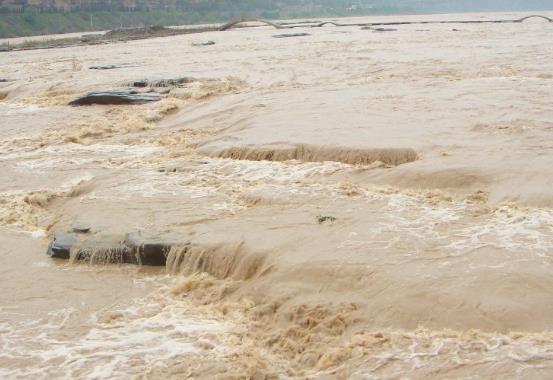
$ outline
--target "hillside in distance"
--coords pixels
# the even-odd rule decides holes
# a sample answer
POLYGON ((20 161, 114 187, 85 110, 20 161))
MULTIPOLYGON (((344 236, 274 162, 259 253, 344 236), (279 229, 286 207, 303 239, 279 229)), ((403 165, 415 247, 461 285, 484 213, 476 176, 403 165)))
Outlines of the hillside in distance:
POLYGON ((276 1, 268 0, 0 0, 0 38, 35 35, 99 30, 150 25, 175 25, 225 21, 242 16, 253 16, 271 19, 278 19, 306 17, 375 15, 382 14, 403 14, 480 11, 503 11, 542 10, 553 9, 553 0, 280 0, 276 1))

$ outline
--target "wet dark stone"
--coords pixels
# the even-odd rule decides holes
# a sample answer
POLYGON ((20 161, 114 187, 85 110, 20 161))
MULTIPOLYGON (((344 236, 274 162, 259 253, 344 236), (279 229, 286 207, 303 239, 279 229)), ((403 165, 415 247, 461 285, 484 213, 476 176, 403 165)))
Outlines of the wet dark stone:
POLYGON ((160 101, 160 95, 152 93, 140 93, 135 90, 130 90, 126 89, 124 90, 117 90, 101 92, 92 92, 70 102, 69 104, 73 106, 90 105, 94 104, 109 105, 140 104, 157 101, 160 101))
POLYGON ((142 265, 153 266, 165 266, 168 253, 174 243, 167 241, 144 240, 139 233, 131 233, 126 235, 124 245, 133 250, 139 261, 142 265))
POLYGON ((288 38, 295 37, 310 36, 310 34, 308 33, 284 33, 286 34, 273 35, 274 38, 288 38))
POLYGON ((54 258, 64 259, 68 260, 70 257, 70 252, 72 247, 77 243, 78 239, 76 235, 72 234, 61 233, 55 235, 53 239, 48 248, 47 254, 51 257, 54 258))
POLYGON ((161 239, 144 239, 140 233, 129 233, 123 237, 117 236, 96 236, 82 235, 82 233, 58 233, 54 237, 48 248, 47 253, 50 257, 68 260, 71 256, 71 249, 73 248, 74 261, 89 261, 95 263, 110 264, 108 263, 121 264, 132 264, 150 266, 165 266, 168 253, 175 242, 161 239))
POLYGON ((138 87, 140 88, 149 86, 148 85, 148 80, 139 80, 134 82, 133 82, 132 86, 134 87, 138 87))
POLYGON ((172 242, 166 242, 160 241, 158 242, 149 241, 144 242, 140 256, 141 263, 144 265, 153 266, 166 266, 167 256, 172 246, 172 242))
POLYGON ((180 170, 176 167, 171 167, 173 168, 162 168, 158 169, 158 172, 163 173, 175 173, 180 170))
POLYGON ((101 239, 92 238, 94 239, 85 240, 80 246, 77 252, 74 253, 74 260, 79 261, 86 261, 97 264, 138 264, 140 263, 136 254, 133 250, 123 244, 107 243, 101 239))

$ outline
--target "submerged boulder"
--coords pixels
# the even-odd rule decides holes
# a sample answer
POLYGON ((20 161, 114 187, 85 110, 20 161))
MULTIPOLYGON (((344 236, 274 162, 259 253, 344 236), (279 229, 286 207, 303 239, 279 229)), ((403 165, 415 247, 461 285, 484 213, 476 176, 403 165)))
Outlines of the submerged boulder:
POLYGON ((164 266, 166 263, 167 255, 174 243, 168 241, 158 240, 146 240, 138 233, 131 233, 126 235, 124 242, 125 246, 133 250, 140 264, 150 266, 164 266))
POLYGON ((133 88, 134 87, 140 88, 147 87, 149 83, 148 80, 144 79, 142 80, 134 81, 132 84, 133 88))
POLYGON ((155 93, 141 93, 135 90, 129 89, 124 89, 122 90, 116 90, 101 92, 91 92, 70 102, 69 105, 75 106, 90 105, 94 104, 109 105, 138 104, 142 104, 150 102, 159 101, 161 97, 155 93))
POLYGON ((47 253, 50 257, 67 260, 71 258, 76 261, 86 261, 98 264, 132 264, 150 266, 165 266, 167 260, 167 256, 170 250, 175 243, 167 240, 159 239, 146 239, 139 233, 130 233, 124 236, 102 235, 92 236, 88 235, 90 228, 75 230, 74 228, 72 233, 56 233, 48 248, 47 253))
POLYGON ((70 234, 62 233, 60 234, 56 234, 53 239, 48 248, 47 253, 50 257, 55 258, 64 259, 68 260, 70 257, 71 248, 77 243, 78 237, 74 234, 70 234))

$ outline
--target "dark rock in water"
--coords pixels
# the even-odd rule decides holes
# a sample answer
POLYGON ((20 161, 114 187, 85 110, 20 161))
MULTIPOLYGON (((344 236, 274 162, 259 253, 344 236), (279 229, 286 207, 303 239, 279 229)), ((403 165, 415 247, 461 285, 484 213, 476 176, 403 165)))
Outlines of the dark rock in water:
POLYGON ((134 251, 137 258, 142 265, 153 266, 164 266, 166 263, 167 255, 173 244, 172 242, 166 241, 145 240, 139 233, 131 233, 126 236, 124 243, 125 245, 134 251))
POLYGON ((98 92, 92 92, 70 102, 69 105, 76 106, 97 104, 106 105, 140 104, 157 101, 160 101, 160 95, 152 93, 139 93, 134 90, 112 90, 114 91, 98 92))
POLYGON ((310 34, 308 33, 284 33, 286 34, 273 35, 274 38, 288 38, 295 37, 310 36, 310 34))
POLYGON ((206 41, 204 42, 200 42, 192 43, 192 46, 197 46, 195 47, 204 46, 208 46, 215 45, 215 42, 213 41, 206 41))
POLYGON ((68 260, 70 257, 71 248, 77 243, 78 239, 76 235, 72 234, 56 234, 53 239, 48 248, 47 254, 51 257, 54 258, 64 259, 68 260))
POLYGON ((145 80, 140 80, 133 82, 132 86, 141 88, 143 87, 147 87, 149 83, 148 80, 147 80, 143 79, 145 80))
MULTIPOLYGON (((80 231, 77 233, 58 233, 54 237, 48 248, 47 254, 53 258, 65 259, 67 260, 71 258, 71 251, 73 248, 73 256, 75 261, 87 261, 93 263, 98 263, 107 264, 111 263, 144 265, 149 266, 165 266, 168 253, 175 243, 166 240, 146 239, 139 233, 130 233, 124 236, 96 236, 84 235, 80 231)), ((87 228, 87 232, 91 229, 87 228)))
POLYGON ((94 70, 107 70, 120 69, 133 67, 137 67, 136 65, 125 63, 117 65, 117 64, 104 65, 90 66, 89 69, 94 70))
POLYGON ((125 245, 121 244, 120 240, 116 240, 113 236, 102 236, 98 237, 93 237, 80 242, 77 250, 73 253, 75 261, 85 261, 94 264, 140 264, 140 262, 134 251, 125 245))
POLYGON ((106 65, 102 66, 93 66, 89 67, 89 69, 94 70, 109 70, 114 69, 121 68, 121 66, 115 65, 106 65))
POLYGON ((0 83, 9 82, 9 79, 0 77, 0 83))
POLYGON ((150 87, 176 87, 183 84, 194 82, 194 78, 184 77, 180 77, 178 78, 168 79, 164 79, 153 81, 150 83, 150 87))

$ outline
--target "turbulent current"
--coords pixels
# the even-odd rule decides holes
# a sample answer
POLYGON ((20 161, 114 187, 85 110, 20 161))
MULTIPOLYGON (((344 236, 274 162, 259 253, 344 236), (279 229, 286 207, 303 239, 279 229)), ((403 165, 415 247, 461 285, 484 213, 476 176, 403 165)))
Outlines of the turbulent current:
MULTIPOLYGON (((387 31, 331 26, 301 29, 296 37, 272 38, 278 32, 267 26, 100 45, 0 53, 0 151, 0 378, 169 379, 244 379, 547 378, 553 376, 553 25, 540 18, 514 24, 404 25, 387 31), (101 247, 91 248, 92 262, 54 260, 45 254, 54 235, 83 225, 98 242, 129 233, 178 242, 168 250, 165 268, 104 263, 110 259, 101 247), (71 106, 67 103, 89 92, 129 88, 136 82, 147 83, 133 89, 161 100, 144 104, 71 106)), ((522 14, 425 16, 429 19, 520 18, 522 14)), ((411 20, 422 18, 403 16, 392 19, 411 20)))

